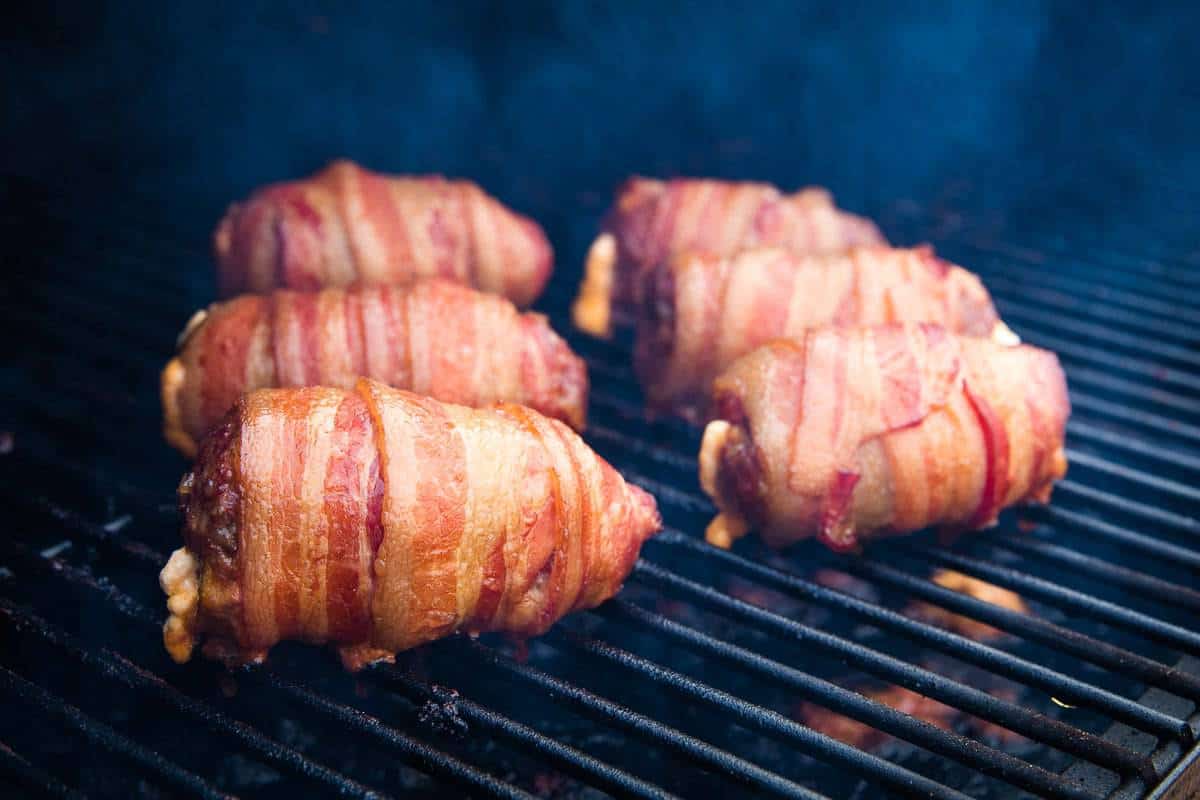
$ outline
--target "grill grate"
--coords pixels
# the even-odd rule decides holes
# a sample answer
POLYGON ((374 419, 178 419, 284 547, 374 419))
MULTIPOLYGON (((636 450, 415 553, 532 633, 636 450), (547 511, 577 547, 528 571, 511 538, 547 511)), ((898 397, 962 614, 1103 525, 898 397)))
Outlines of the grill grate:
MULTIPOLYGON (((1033 231, 1019 244, 962 226, 938 238, 939 250, 979 271, 1019 334, 1061 353, 1076 409, 1067 433, 1073 475, 1056 490, 1054 506, 1006 515, 1001 526, 942 548, 925 536, 882 543, 858 560, 803 546, 779 556, 748 539, 731 552, 712 549, 697 537, 713 508, 694 486, 699 431, 676 421, 645 423, 628 364, 628 341, 603 343, 570 336, 594 380, 588 441, 630 478, 656 494, 669 529, 648 544, 620 599, 570 619, 524 651, 497 638, 443 641, 349 679, 327 656, 282 646, 266 668, 225 677, 211 665, 172 666, 158 643, 162 611, 154 574, 178 539, 170 490, 181 466, 158 441, 154 380, 179 324, 206 293, 207 257, 189 244, 202 236, 161 223, 131 198, 91 223, 62 206, 35 222, 53 244, 28 256, 27 293, 2 295, 4 331, 30 344, 0 376, 13 408, 14 452, 0 459, 13 526, 0 549, 0 693, 36 716, 27 731, 14 718, 0 724, 0 773, 32 792, 48 795, 283 796, 297 792, 366 797, 462 791, 481 796, 709 796, 721 787, 781 797, 861 796, 1127 798, 1166 792, 1195 777, 1200 694, 1200 522, 1194 515, 1200 495, 1200 317, 1193 254, 1141 256, 1132 235, 1070 239, 1033 231), (870 753, 802 725, 799 699, 890 735, 897 741, 870 753), (942 729, 867 695, 880 682, 906 688, 958 710, 975 728, 942 729), (1035 613, 1019 613, 940 586, 928 578, 932 566, 949 568, 1022 594, 1035 613), (917 601, 992 626, 1008 635, 984 643, 906 612, 917 601), (114 758, 61 759, 84 749, 61 740, 62 733, 114 758), (977 732, 987 723, 1024 737, 1015 743, 977 732), (822 570, 858 584, 825 584, 822 570)), ((901 242, 947 227, 928 216, 885 217, 901 242)), ((558 277, 546 305, 561 332, 571 275, 558 277)), ((4 227, 27 224, 10 212, 4 227)))

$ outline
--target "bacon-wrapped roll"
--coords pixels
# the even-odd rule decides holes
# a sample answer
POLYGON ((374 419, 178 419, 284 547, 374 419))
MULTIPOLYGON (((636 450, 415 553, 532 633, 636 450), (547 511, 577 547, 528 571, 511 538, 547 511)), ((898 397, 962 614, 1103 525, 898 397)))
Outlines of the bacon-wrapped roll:
POLYGON ((509 301, 437 279, 402 287, 366 287, 315 292, 278 291, 267 295, 247 295, 198 311, 182 335, 179 351, 162 372, 161 386, 166 439, 190 458, 202 434, 219 421, 242 393, 259 388, 321 385, 350 388, 361 375, 450 402, 478 406, 502 400, 523 404, 582 429, 585 419, 588 382, 585 364, 551 328, 544 315, 518 312, 509 301))
POLYGON ((273 184, 260 189, 244 202, 231 206, 213 234, 221 296, 283 288, 310 290, 356 284, 401 284, 416 278, 438 276, 509 298, 520 307, 530 304, 541 292, 552 270, 552 250, 541 228, 534 221, 515 213, 470 181, 451 181, 438 176, 403 177, 378 174, 340 159, 307 179, 273 184))
POLYGON ((680 252, 693 250, 728 256, 740 250, 762 246, 776 246, 802 253, 839 252, 858 244, 884 243, 883 237, 873 222, 837 209, 828 191, 810 187, 786 196, 771 184, 694 179, 656 180, 634 176, 621 187, 601 233, 590 248, 585 265, 585 277, 572 310, 575 326, 598 337, 610 335, 613 305, 624 306, 636 300, 642 273, 680 252))
POLYGON ((933 525, 962 531, 990 525, 1001 508, 1022 501, 1048 502, 1053 483, 1067 471, 1062 439, 1070 406, 1064 377, 1055 354, 1035 348, 955 336, 930 323, 843 330, 819 328, 798 339, 775 341, 736 361, 714 384, 716 419, 705 429, 700 456, 700 484, 721 510, 707 531, 710 542, 726 546, 753 525, 775 547, 815 535, 834 549, 849 551, 873 536, 909 532, 933 525))
POLYGON ((616 593, 636 560, 642 542, 660 529, 654 498, 628 483, 566 426, 521 406, 507 404, 479 410, 441 402, 363 379, 351 390, 323 387, 260 390, 246 396, 205 440, 193 471, 184 476, 179 488, 185 547, 175 551, 159 578, 170 610, 163 641, 174 660, 187 661, 199 636, 206 636, 205 655, 233 663, 260 661, 274 644, 287 639, 336 644, 348 669, 457 632, 503 631, 524 636, 539 635, 568 612, 594 607, 616 593))
POLYGON ((929 246, 906 250, 867 245, 842 254, 800 255, 776 248, 748 250, 729 257, 692 253, 681 254, 646 272, 641 300, 635 308, 638 319, 635 363, 651 412, 675 411, 696 421, 704 416, 713 379, 734 360, 772 339, 794 337, 807 329, 826 325, 857 326, 901 322, 936 322, 955 333, 1016 339, 1000 321, 989 294, 975 274, 936 258, 929 246))

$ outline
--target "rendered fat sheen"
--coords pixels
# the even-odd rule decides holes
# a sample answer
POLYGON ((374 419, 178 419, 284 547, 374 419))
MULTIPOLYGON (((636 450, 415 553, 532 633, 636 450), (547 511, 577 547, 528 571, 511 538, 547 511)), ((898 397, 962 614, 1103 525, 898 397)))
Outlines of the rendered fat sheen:
POLYGON ((322 388, 260 390, 247 396, 202 444, 195 468, 180 482, 185 548, 174 554, 160 577, 171 613, 164 628, 164 642, 175 660, 186 661, 198 639, 205 638, 205 654, 232 663, 261 660, 277 641, 291 639, 336 644, 350 669, 456 631, 502 630, 519 635, 538 635, 568 612, 596 605, 618 591, 643 542, 661 526, 653 498, 625 481, 563 424, 513 404, 478 410, 443 403, 362 379, 353 390, 322 388))
POLYGON ((1063 373, 1054 354, 1024 345, 1004 346, 987 340, 955 337, 935 326, 925 324, 811 332, 797 341, 774 341, 737 361, 715 383, 717 419, 707 427, 700 456, 702 486, 721 510, 709 531, 710 542, 726 546, 752 524, 775 547, 814 535, 836 550, 851 550, 873 537, 914 531, 932 525, 961 530, 991 525, 1000 509, 1023 501, 1047 502, 1053 485, 1067 470, 1062 441, 1069 405, 1063 373))
POLYGON ((589 251, 579 296, 572 309, 573 320, 580 329, 597 336, 610 336, 614 306, 627 306, 637 300, 644 272, 680 253, 690 250, 724 256, 749 247, 776 246, 802 253, 840 252, 853 245, 884 243, 884 238, 872 222, 837 209, 827 191, 811 187, 786 196, 770 184, 692 179, 657 180, 635 176, 623 184, 604 223, 604 229, 589 251))
POLYGON ((673 412, 697 422, 705 419, 712 381, 736 359, 773 339, 798 336, 808 329, 826 326, 850 327, 903 322, 935 322, 953 333, 1012 342, 1012 334, 999 319, 989 294, 977 276, 937 258, 929 247, 902 249, 863 245, 845 253, 801 255, 777 248, 749 249, 727 257, 698 252, 683 253, 646 271, 635 312, 638 322, 634 365, 653 413, 673 412))
POLYGON ((178 353, 163 370, 161 382, 165 437, 187 456, 194 456, 200 437, 221 418, 243 393, 260 388, 318 385, 351 388, 360 375, 447 401, 476 406, 498 401, 518 402, 583 429, 588 387, 586 367, 540 314, 521 313, 506 300, 442 280, 428 280, 409 287, 363 287, 312 292, 277 291, 267 295, 249 295, 214 305, 192 317, 178 353))
POLYGON ((449 181, 439 176, 386 176, 340 159, 309 178, 264 186, 242 203, 232 205, 216 229, 213 239, 222 296, 284 288, 307 290, 356 284, 404 284, 418 278, 439 277, 505 296, 519 306, 528 306, 540 294, 551 274, 553 255, 548 241, 537 223, 512 211, 469 181, 449 181))

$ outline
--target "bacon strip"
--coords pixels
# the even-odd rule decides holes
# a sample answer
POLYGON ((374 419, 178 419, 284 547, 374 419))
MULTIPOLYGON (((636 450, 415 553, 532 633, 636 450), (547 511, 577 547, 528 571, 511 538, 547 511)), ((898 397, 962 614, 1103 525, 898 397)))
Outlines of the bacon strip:
MULTIPOLYGON (((975 274, 937 259, 930 248, 900 249, 872 246, 832 255, 799 255, 776 248, 747 250, 729 257, 687 252, 646 272, 642 298, 636 307, 638 323, 634 362, 652 413, 673 411, 697 422, 705 418, 712 380, 739 357, 773 339, 800 336, 807 329, 828 325, 855 326, 903 322, 937 322, 954 333, 976 336, 1012 336, 999 319, 989 294, 975 274)), ((902 348, 893 355, 904 358, 908 348, 902 348)))
POLYGON ((610 335, 614 306, 626 306, 638 299, 644 272, 684 251, 704 252, 725 257, 747 248, 775 246, 797 253, 836 253, 855 245, 884 243, 884 238, 872 222, 837 209, 828 191, 808 187, 788 196, 766 183, 686 179, 662 181, 634 176, 618 190, 616 200, 587 256, 584 280, 572 311, 576 327, 598 336, 610 335))
POLYGON ((165 438, 188 456, 193 456, 200 436, 219 421, 242 393, 260 388, 321 385, 350 388, 361 375, 449 402, 478 406, 498 401, 518 402, 583 429, 588 388, 586 367, 540 314, 520 313, 508 301, 441 280, 429 280, 406 287, 368 287, 307 293, 282 290, 268 295, 249 295, 211 306, 190 322, 178 354, 162 372, 165 438))
POLYGON ((286 639, 337 644, 349 669, 455 632, 504 631, 523 636, 539 635, 567 613, 597 605, 616 593, 635 562, 642 542, 660 529, 654 498, 626 482, 564 425, 516 404, 480 410, 440 402, 364 379, 351 390, 324 387, 262 390, 247 395, 203 443, 198 461, 179 486, 185 547, 176 551, 160 577, 172 614, 164 628, 164 641, 175 660, 187 661, 199 635, 207 635, 206 654, 232 663, 261 660, 272 645, 286 639))
POLYGON ((541 228, 531 220, 515 213, 469 181, 450 181, 439 176, 403 177, 376 173, 340 159, 309 178, 264 186, 242 203, 231 206, 213 234, 221 296, 286 288, 305 290, 361 284, 404 284, 416 278, 438 276, 506 297, 519 306, 529 306, 542 291, 552 270, 553 252, 541 228))
POLYGON ((1064 427, 1070 409, 1065 380, 1055 355, 1040 349, 952 335, 933 324, 905 324, 852 329, 817 329, 794 340, 775 340, 737 361, 714 383, 715 407, 722 416, 707 427, 700 457, 702 486, 722 511, 710 528, 710 541, 726 543, 754 523, 770 544, 778 547, 813 535, 838 550, 854 549, 873 536, 909 532, 935 524, 952 530, 990 526, 1001 509, 1019 502, 1048 500, 1052 484, 1065 474, 1064 427))

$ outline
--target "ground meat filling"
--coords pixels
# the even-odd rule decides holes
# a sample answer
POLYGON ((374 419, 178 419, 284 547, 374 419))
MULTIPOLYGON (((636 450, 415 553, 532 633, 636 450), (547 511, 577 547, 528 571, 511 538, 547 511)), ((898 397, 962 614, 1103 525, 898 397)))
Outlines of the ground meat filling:
POLYGON ((240 624, 240 573, 238 560, 241 496, 238 488, 237 465, 240 452, 240 428, 237 423, 238 413, 236 409, 203 439, 196 469, 185 475, 178 488, 178 503, 184 521, 183 536, 187 549, 200 561, 200 603, 204 610, 201 616, 204 631, 234 640, 240 624))
POLYGON ((737 513, 755 527, 761 527, 765 522, 765 512, 767 505, 767 490, 764 460, 747 427, 747 418, 740 398, 732 394, 723 394, 715 398, 716 418, 729 422, 731 427, 721 454, 721 468, 718 474, 718 487, 721 497, 731 504, 737 513))
POLYGON ((238 546, 238 515, 241 499, 236 480, 236 457, 239 449, 235 440, 236 414, 230 413, 221 424, 203 439, 197 468, 185 475, 178 489, 178 504, 184 523, 184 538, 186 545, 202 559, 207 567, 230 579, 236 579, 236 566, 238 546))
MULTIPOLYGON (((638 319, 639 329, 636 344, 635 365, 644 370, 657 368, 669 360, 674 348, 676 319, 675 298, 675 276, 672 270, 665 268, 650 270, 643 283, 642 313, 638 319)), ((643 383, 647 376, 642 375, 643 383)))

